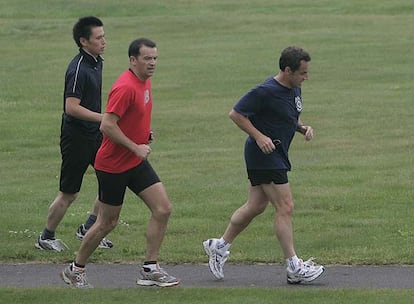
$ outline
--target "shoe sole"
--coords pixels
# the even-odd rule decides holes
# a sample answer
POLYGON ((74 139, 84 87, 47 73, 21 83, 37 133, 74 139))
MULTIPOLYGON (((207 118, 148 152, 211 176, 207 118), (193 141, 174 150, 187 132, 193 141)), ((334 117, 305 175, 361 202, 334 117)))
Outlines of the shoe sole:
POLYGON ((110 249, 114 247, 112 245, 112 247, 100 245, 98 245, 98 248, 101 249, 110 249))
POLYGON ((78 240, 82 241, 83 239, 83 235, 82 235, 77 232, 76 231, 76 236, 78 239, 78 240))
POLYGON ((42 247, 41 246, 39 243, 35 243, 34 247, 35 245, 35 248, 42 250, 46 250, 42 247))
POLYGON ((203 247, 206 254, 209 258, 209 267, 210 271, 217 280, 221 280, 225 277, 218 274, 217 274, 213 271, 214 267, 213 268, 215 260, 210 256, 212 255, 211 252, 209 244, 209 240, 207 240, 203 242, 203 247))
POLYGON ((312 282, 318 278, 324 273, 325 269, 326 268, 322 267, 320 272, 309 278, 303 279, 297 279, 297 281, 294 280, 296 279, 289 279, 291 278, 287 277, 287 283, 293 285, 304 283, 308 283, 312 282))
POLYGON ((46 248, 42 247, 39 243, 35 243, 34 247, 40 250, 51 251, 61 252, 65 250, 61 249, 63 250, 58 250, 51 248, 46 248))
POLYGON ((139 279, 137 281, 137 285, 144 286, 155 286, 153 285, 160 287, 172 287, 178 285, 179 285, 180 281, 178 281, 170 283, 166 283, 149 280, 139 279))

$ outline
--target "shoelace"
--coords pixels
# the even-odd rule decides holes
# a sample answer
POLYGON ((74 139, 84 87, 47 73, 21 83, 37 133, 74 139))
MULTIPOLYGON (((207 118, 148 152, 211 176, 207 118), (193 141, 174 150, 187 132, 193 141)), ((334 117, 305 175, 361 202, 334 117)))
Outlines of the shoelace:
POLYGON ((230 253, 231 252, 227 251, 226 252, 222 254, 216 251, 215 252, 215 259, 217 263, 217 272, 218 270, 221 274, 223 272, 223 268, 225 263, 227 260, 230 253))
POLYGON ((163 275, 164 276, 159 278, 159 279, 164 281, 168 281, 175 280, 175 277, 172 276, 167 273, 163 268, 160 267, 156 270, 159 270, 157 271, 163 275))
POLYGON ((87 286, 88 284, 86 274, 85 272, 78 272, 76 275, 76 280, 79 284, 81 286, 87 286))
POLYGON ((310 266, 314 266, 315 264, 313 261, 316 259, 313 257, 309 258, 308 260, 303 262, 303 264, 310 266))
MULTIPOLYGON (((230 253, 231 252, 227 251, 222 255, 221 256, 220 260, 219 258, 219 264, 221 268, 225 263, 227 260, 230 253)), ((219 253, 218 255, 220 256, 219 253)))
POLYGON ((309 272, 315 264, 313 261, 316 259, 312 257, 306 261, 300 260, 301 267, 299 269, 298 273, 303 274, 305 274, 309 272))

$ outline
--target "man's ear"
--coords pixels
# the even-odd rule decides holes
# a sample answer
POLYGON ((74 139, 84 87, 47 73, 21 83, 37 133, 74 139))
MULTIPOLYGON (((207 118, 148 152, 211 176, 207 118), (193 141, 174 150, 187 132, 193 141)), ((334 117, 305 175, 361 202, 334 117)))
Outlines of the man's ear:
POLYGON ((135 66, 137 61, 137 58, 134 56, 130 56, 129 59, 131 65, 135 66))
POLYGON ((87 45, 88 41, 86 38, 82 37, 80 37, 80 40, 79 40, 81 44, 81 45, 85 47, 87 45))

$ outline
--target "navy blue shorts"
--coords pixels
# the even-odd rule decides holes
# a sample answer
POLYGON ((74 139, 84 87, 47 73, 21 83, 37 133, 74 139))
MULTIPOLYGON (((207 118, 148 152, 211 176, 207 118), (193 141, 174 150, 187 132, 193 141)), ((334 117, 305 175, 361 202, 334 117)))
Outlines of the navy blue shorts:
POLYGON ((155 184, 161 181, 155 171, 146 159, 137 166, 122 173, 109 173, 97 170, 95 170, 98 179, 99 187, 99 200, 104 203, 114 206, 119 206, 123 204, 126 188, 130 189, 137 195, 144 190, 154 184, 155 184))
POLYGON ((263 184, 269 184, 273 182, 275 184, 284 184, 288 183, 288 181, 287 170, 283 170, 271 169, 269 170, 247 170, 248 176, 249 179, 252 186, 257 186, 263 184))

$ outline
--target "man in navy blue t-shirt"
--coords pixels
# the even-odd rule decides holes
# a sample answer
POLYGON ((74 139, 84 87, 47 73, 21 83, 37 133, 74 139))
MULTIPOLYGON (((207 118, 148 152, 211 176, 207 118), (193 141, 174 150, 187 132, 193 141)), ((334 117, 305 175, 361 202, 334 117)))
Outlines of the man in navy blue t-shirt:
POLYGON ((297 257, 293 243, 292 213, 294 206, 292 195, 287 175, 291 168, 288 153, 289 147, 296 131, 303 134, 306 141, 313 139, 313 130, 311 126, 304 125, 300 118, 302 107, 301 86, 303 81, 308 79, 310 56, 305 50, 297 47, 288 47, 282 51, 279 61, 280 70, 276 76, 268 78, 261 84, 252 89, 241 98, 231 111, 229 115, 235 124, 248 135, 245 145, 245 160, 250 183, 247 202, 233 213, 229 224, 221 239, 210 239, 203 242, 204 249, 209 257, 209 267, 214 276, 218 279, 224 278, 223 267, 229 255, 229 249, 231 244, 256 216, 262 213, 270 202, 276 210, 275 221, 275 232, 287 261, 287 282, 292 284, 312 281, 319 277, 324 271, 324 267, 313 263, 312 259, 304 261, 297 257))

